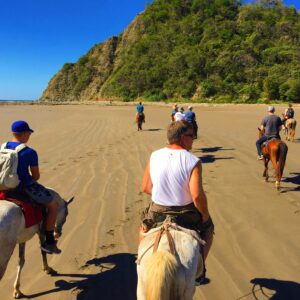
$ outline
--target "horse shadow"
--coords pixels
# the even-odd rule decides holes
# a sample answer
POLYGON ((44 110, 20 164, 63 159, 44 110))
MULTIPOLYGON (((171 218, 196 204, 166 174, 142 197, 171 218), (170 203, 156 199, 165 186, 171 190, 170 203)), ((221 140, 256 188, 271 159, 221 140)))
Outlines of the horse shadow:
POLYGON ((296 173, 294 172, 289 174, 294 175, 296 176, 292 177, 287 177, 283 180, 281 181, 283 182, 292 183, 297 186, 296 187, 290 188, 285 188, 285 190, 281 191, 281 193, 285 193, 289 191, 300 191, 300 173, 296 173))
POLYGON ((98 300, 99 298, 108 300, 121 299, 135 300, 136 298, 137 277, 135 259, 136 261, 136 255, 128 253, 119 253, 104 257, 91 259, 92 260, 87 261, 85 265, 81 267, 82 270, 87 269, 93 266, 99 267, 100 271, 96 274, 71 274, 57 273, 52 276, 57 277, 70 277, 75 279, 68 281, 61 279, 55 282, 55 288, 35 294, 28 295, 24 295, 24 298, 31 299, 45 295, 71 290, 72 294, 75 294, 77 300, 98 300))
POLYGON ((255 278, 250 281, 253 285, 254 285, 252 289, 252 293, 255 299, 258 299, 255 294, 255 286, 257 285, 259 286, 262 293, 270 300, 296 300, 300 299, 300 284, 296 282, 290 281, 286 281, 274 279, 262 278, 255 278), (267 289, 275 291, 274 295, 268 296, 266 295, 262 289, 263 288, 267 288, 267 289))
POLYGON ((195 149, 195 152, 210 153, 220 151, 235 150, 234 148, 224 148, 220 146, 214 146, 216 147, 203 148, 195 149))
POLYGON ((296 140, 295 138, 293 142, 298 143, 300 143, 300 138, 297 138, 296 140))
POLYGON ((234 157, 216 157, 213 155, 203 155, 205 156, 201 156, 197 157, 202 160, 200 161, 203 163, 212 163, 216 161, 217 160, 225 160, 234 159, 234 157))
POLYGON ((159 131, 163 129, 159 128, 150 128, 148 129, 144 129, 144 131, 151 131, 149 132, 155 131, 159 131))
MULTIPOLYGON (((216 156, 211 154, 207 154, 205 155, 197 157, 200 158, 202 163, 212 163, 216 161, 217 160, 223 160, 232 159, 235 157, 214 157, 216 156)), ((193 152, 195 153, 199 152, 206 153, 211 153, 219 151, 234 150, 234 148, 224 148, 220 146, 215 146, 217 147, 203 148, 199 148, 194 150, 193 152)))

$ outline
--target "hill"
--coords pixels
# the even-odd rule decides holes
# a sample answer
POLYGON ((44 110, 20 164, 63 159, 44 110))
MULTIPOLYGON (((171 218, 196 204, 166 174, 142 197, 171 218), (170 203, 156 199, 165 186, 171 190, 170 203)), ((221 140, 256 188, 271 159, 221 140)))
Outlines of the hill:
POLYGON ((243 5, 238 0, 156 0, 137 16, 123 33, 95 46, 75 63, 66 63, 62 68, 50 81, 40 100, 45 101, 79 101, 107 99, 133 100, 139 97, 152 101, 171 99, 187 99, 197 102, 203 101, 226 102, 236 101, 250 103, 261 99, 300 102, 300 16, 294 7, 287 7, 279 0, 261 0, 253 4, 243 5))

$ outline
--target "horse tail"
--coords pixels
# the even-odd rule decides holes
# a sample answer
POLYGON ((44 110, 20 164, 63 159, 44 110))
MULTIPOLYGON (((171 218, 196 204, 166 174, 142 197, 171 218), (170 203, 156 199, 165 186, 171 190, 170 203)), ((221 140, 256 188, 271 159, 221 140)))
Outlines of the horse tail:
POLYGON ((174 294, 175 290, 174 285, 178 265, 175 256, 169 252, 165 251, 157 251, 151 255, 148 261, 147 268, 147 281, 146 296, 146 300, 158 300, 156 299, 165 300, 171 300, 176 299, 174 294))
POLYGON ((279 143, 278 148, 279 148, 277 160, 278 162, 278 172, 280 172, 280 174, 278 174, 280 177, 281 179, 283 172, 284 168, 287 154, 288 150, 288 148, 286 144, 284 143, 279 143))

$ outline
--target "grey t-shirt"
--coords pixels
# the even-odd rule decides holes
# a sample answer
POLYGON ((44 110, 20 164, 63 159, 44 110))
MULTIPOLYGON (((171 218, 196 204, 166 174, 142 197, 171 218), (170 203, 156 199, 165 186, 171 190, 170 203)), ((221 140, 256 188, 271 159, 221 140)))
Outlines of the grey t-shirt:
POLYGON ((267 137, 272 136, 279 136, 280 129, 282 125, 282 122, 279 116, 275 115, 268 115, 262 120, 261 125, 263 125, 265 128, 265 134, 267 137))

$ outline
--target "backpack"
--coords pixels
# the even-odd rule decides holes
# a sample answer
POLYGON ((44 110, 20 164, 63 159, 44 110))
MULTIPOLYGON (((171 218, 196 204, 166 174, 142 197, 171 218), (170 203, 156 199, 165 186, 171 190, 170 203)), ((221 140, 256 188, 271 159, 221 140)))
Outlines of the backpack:
POLYGON ((21 144, 17 146, 14 150, 12 149, 6 149, 7 143, 5 143, 1 145, 0 152, 0 190, 6 190, 16 188, 20 182, 17 172, 18 164, 18 152, 19 152, 27 146, 25 144, 21 144))
POLYGON ((288 108, 286 115, 289 119, 294 117, 294 110, 292 108, 288 108))

